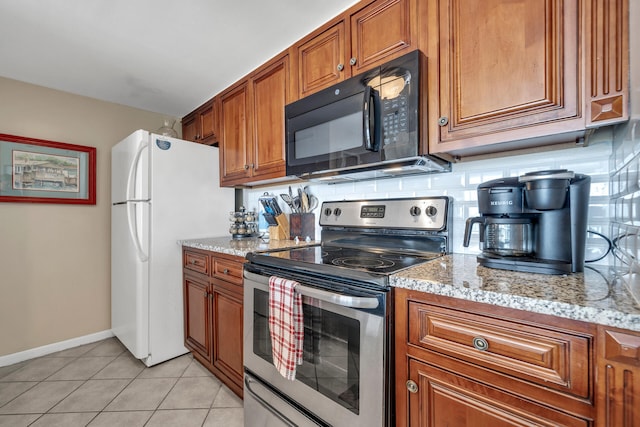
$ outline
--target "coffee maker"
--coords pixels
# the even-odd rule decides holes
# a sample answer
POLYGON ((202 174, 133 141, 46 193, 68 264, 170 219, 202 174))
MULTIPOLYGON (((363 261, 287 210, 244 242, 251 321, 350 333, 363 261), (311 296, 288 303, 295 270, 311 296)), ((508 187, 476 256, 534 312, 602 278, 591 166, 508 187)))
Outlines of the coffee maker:
POLYGON ((496 179, 480 184, 477 189, 480 217, 467 218, 463 246, 468 247, 473 225, 478 224, 480 228, 480 245, 482 252, 477 258, 480 264, 487 267, 509 270, 549 274, 563 274, 583 271, 585 254, 590 186, 591 177, 566 170, 548 170, 530 173, 517 177, 496 179))

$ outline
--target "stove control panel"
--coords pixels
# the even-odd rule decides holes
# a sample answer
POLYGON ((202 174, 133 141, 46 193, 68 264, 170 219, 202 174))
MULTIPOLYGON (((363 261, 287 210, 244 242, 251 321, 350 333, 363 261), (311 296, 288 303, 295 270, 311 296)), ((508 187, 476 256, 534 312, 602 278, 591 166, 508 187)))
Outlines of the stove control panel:
POLYGON ((441 231, 446 229, 451 211, 452 198, 444 196, 439 197, 430 197, 403 199, 389 199, 323 202, 319 224, 325 226, 359 228, 382 228, 415 229, 434 231, 441 231))

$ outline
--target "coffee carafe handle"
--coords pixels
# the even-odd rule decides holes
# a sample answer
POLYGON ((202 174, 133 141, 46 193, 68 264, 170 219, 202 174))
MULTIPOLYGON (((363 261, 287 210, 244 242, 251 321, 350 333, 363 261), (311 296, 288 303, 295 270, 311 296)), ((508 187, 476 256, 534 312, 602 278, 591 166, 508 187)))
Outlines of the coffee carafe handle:
POLYGON ((480 234, 479 236, 480 242, 484 242, 484 227, 485 217, 471 217, 466 220, 463 246, 468 248, 470 240, 473 224, 478 223, 480 227, 480 234))

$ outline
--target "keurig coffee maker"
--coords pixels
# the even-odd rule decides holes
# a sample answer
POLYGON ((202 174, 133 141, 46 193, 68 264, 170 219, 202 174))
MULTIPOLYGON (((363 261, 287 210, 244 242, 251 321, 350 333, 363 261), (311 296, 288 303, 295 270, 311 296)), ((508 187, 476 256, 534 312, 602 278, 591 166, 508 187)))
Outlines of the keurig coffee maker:
POLYGON ((591 177, 566 170, 549 170, 530 173, 517 177, 497 179, 480 184, 477 189, 479 210, 481 216, 467 219, 463 246, 468 247, 473 226, 476 222, 480 228, 480 244, 482 252, 477 259, 481 265, 492 268, 549 274, 561 274, 584 271, 584 262, 591 177))

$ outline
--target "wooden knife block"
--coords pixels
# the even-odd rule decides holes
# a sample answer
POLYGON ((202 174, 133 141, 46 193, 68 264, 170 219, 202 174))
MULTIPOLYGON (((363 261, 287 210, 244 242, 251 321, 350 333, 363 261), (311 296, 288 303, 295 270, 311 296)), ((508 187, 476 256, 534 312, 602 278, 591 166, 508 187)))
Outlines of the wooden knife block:
POLYGON ((290 231, 289 230, 289 223, 287 219, 285 214, 281 214, 277 216, 276 215, 275 219, 278 224, 277 226, 269 226, 269 234, 270 240, 288 240, 290 231))

